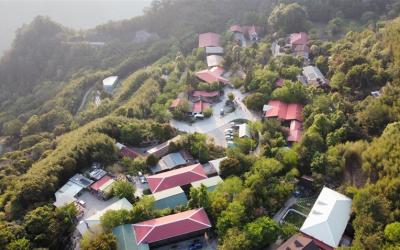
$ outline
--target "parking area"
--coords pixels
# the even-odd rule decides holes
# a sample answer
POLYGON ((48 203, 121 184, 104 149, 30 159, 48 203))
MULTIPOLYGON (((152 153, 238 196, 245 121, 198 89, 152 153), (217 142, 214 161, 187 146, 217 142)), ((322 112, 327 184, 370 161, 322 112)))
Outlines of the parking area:
POLYGON ((180 242, 164 246, 158 248, 154 248, 154 250, 213 250, 217 249, 217 242, 215 239, 211 240, 207 240, 204 236, 200 237, 197 237, 193 238, 180 242))
POLYGON ((227 87, 224 89, 225 93, 220 102, 212 105, 213 115, 209 118, 203 120, 199 120, 192 124, 186 122, 171 120, 170 124, 178 130, 184 132, 191 133, 195 133, 195 132, 207 134, 214 139, 216 145, 226 147, 226 144, 224 132, 225 129, 229 128, 230 122, 237 120, 244 120, 255 121, 260 119, 260 115, 248 110, 243 101, 246 95, 240 92, 240 90, 227 87), (220 115, 220 111, 225 107, 225 103, 228 99, 227 95, 230 93, 233 93, 235 97, 235 101, 237 106, 234 112, 228 113, 223 116, 220 115))
POLYGON ((118 200, 118 199, 114 197, 107 200, 106 201, 96 197, 96 196, 87 191, 84 191, 79 197, 78 199, 84 201, 85 203, 84 215, 83 215, 82 219, 85 219, 93 215, 97 212, 105 208, 118 200))
POLYGON ((135 195, 137 197, 142 197, 143 195, 143 191, 149 189, 148 183, 142 183, 139 176, 134 176, 132 177, 133 181, 133 185, 134 184, 136 188, 135 195))

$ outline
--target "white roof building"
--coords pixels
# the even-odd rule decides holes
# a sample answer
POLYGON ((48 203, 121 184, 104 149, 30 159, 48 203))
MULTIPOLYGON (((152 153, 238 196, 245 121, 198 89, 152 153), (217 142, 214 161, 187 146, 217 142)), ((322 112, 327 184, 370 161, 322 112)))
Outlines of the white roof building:
POLYGON ((314 66, 307 66, 303 68, 303 74, 306 79, 308 83, 308 84, 321 85, 327 84, 327 82, 324 76, 318 68, 314 66))
POLYGON ((83 188, 83 187, 71 181, 68 181, 65 185, 60 188, 55 194, 56 201, 54 202, 54 206, 59 207, 70 204, 76 200, 75 196, 84 189, 83 188))
POLYGON ((244 123, 239 125, 239 138, 243 138, 248 137, 246 138, 251 138, 250 128, 248 124, 246 123, 244 123))
POLYGON ((115 84, 118 80, 118 76, 112 76, 105 78, 103 81, 103 86, 109 86, 111 87, 115 85, 115 84))
POLYGON ((100 226, 100 220, 101 216, 105 214, 107 211, 126 210, 131 210, 133 207, 131 203, 125 198, 124 198, 117 201, 105 208, 97 212, 93 215, 84 220, 80 221, 77 227, 78 230, 81 234, 82 235, 91 229, 95 229, 99 224, 100 226))
POLYGON ((214 167, 218 174, 220 174, 220 165, 223 160, 227 159, 227 157, 222 157, 224 158, 221 158, 209 161, 209 164, 214 167))
POLYGON ((300 230, 301 232, 314 238, 334 248, 338 247, 341 239, 351 215, 352 200, 349 198, 331 189, 324 187, 300 230))
POLYGON ((212 67, 223 66, 223 57, 218 55, 209 55, 211 56, 207 56, 207 63, 208 67, 212 67))
POLYGON ((206 47, 206 54, 222 54, 224 53, 224 49, 221 47, 206 47))

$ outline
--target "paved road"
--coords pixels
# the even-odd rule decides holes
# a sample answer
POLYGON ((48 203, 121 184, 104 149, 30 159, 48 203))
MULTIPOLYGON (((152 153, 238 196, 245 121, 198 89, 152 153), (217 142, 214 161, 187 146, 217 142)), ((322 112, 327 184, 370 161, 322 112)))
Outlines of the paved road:
POLYGON ((297 198, 296 198, 292 196, 292 197, 288 199, 285 203, 284 207, 282 208, 274 215, 273 220, 279 223, 284 215, 285 215, 286 211, 297 202, 297 198))
POLYGON ((84 106, 86 102, 88 96, 94 88, 96 86, 92 86, 85 94, 79 107, 76 113, 77 114, 79 113, 84 106))
POLYGON ((192 124, 184 122, 173 120, 169 123, 174 127, 180 131, 190 133, 196 132, 206 134, 214 138, 216 144, 220 146, 226 146, 223 132, 228 126, 231 121, 239 119, 244 119, 252 121, 260 120, 260 116, 253 112, 247 109, 245 105, 242 101, 246 95, 241 93, 239 90, 226 87, 225 90, 225 94, 222 98, 221 102, 212 105, 213 111, 213 115, 209 118, 203 120, 199 120, 192 124), (220 110, 224 107, 225 103, 228 98, 226 94, 231 93, 235 95, 238 106, 235 111, 226 115, 222 117, 220 115, 220 110))

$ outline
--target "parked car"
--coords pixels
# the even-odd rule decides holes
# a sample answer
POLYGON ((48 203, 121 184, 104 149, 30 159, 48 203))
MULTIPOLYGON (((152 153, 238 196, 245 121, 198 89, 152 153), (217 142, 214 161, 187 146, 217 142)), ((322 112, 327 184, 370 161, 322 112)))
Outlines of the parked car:
POLYGON ((78 200, 77 203, 83 207, 86 207, 86 202, 82 200, 78 200))
POLYGON ((194 118, 199 119, 204 119, 204 115, 202 114, 196 114, 195 113, 194 118))
POLYGON ((224 132, 227 133, 232 133, 235 131, 231 128, 227 128, 229 129, 225 129, 224 132))
POLYGON ((231 128, 236 130, 239 129, 239 124, 234 123, 236 122, 231 122, 230 124, 231 128))
POLYGON ((225 135, 225 139, 228 140, 226 141, 233 140, 233 136, 229 135, 225 135))
POLYGON ((220 111, 220 116, 224 116, 225 111, 224 111, 223 107, 220 111))
POLYGON ((146 184, 147 182, 146 177, 142 175, 143 176, 139 176, 139 179, 142 184, 146 184))

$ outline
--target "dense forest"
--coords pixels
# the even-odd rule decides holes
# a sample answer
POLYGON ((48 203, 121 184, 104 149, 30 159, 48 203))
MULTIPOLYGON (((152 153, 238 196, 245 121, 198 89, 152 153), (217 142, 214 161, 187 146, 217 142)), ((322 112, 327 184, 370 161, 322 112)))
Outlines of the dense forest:
POLYGON ((214 192, 208 193, 204 188, 192 189, 187 207, 161 211, 153 208, 151 200, 135 201, 133 210, 110 212, 101 218, 104 232, 93 237, 83 237, 81 249, 115 249, 115 240, 110 232, 113 227, 203 206, 212 220, 220 249, 264 249, 279 239, 287 239, 298 230, 289 224, 278 224, 271 219, 295 189, 296 178, 306 174, 314 178, 313 189, 318 190, 328 184, 353 199, 351 224, 354 231, 354 239, 349 249, 398 249, 400 245, 400 154, 400 17, 400 1, 393 0, 154 0, 143 16, 119 22, 111 22, 86 31, 71 30, 45 17, 38 17, 31 23, 20 28, 11 48, 0 61, 0 139, 7 151, 0 159, 0 249, 62 249, 70 247, 70 238, 77 224, 71 218, 77 214, 73 206, 53 208, 54 194, 73 174, 85 171, 96 161, 113 171, 132 174, 145 171, 152 158, 130 160, 120 157, 115 146, 116 141, 136 148, 150 141, 164 142, 179 133, 169 125, 170 119, 179 117, 180 113, 170 113, 167 108, 179 94, 195 87, 209 90, 193 76, 195 72, 205 68, 205 52, 197 47, 198 33, 219 32, 225 50, 224 67, 233 72, 244 71, 245 79, 234 76, 232 80, 234 87, 250 93, 243 101, 250 110, 260 111, 270 99, 303 104, 304 129, 301 141, 291 146, 286 139, 284 126, 278 121, 267 120, 250 123, 252 134, 257 135, 261 152, 250 155, 253 140, 239 140, 236 148, 226 149, 216 146, 202 134, 187 134, 174 146, 186 149, 202 163, 227 155, 221 166, 221 175, 225 180, 214 192), (301 85, 295 77, 302 71, 300 58, 287 55, 277 58, 272 57, 270 50, 273 40, 291 33, 304 31, 310 35, 310 59, 330 81, 328 90, 301 85), (239 48, 232 39, 229 26, 237 23, 262 27, 262 39, 251 47, 239 48), (112 96, 102 91, 102 80, 109 75, 119 75, 121 85, 112 96), (85 94, 92 89, 98 90, 103 100, 99 106, 82 104, 85 94), (134 42, 135 33, 142 30, 157 34, 158 38, 144 43, 134 42), (95 47, 80 41, 104 42, 105 46, 95 47), (274 86, 278 78, 285 80, 281 89, 274 86), (379 97, 371 96, 373 91, 379 91, 379 97))

